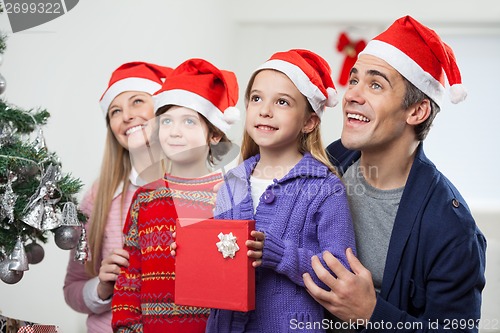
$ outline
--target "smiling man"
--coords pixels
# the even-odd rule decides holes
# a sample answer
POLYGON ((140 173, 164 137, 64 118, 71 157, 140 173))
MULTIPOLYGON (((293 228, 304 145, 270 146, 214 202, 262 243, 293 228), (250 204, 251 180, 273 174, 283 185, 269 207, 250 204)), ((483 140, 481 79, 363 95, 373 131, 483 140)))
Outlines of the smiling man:
POLYGON ((348 249, 347 256, 353 272, 349 271, 333 256, 326 251, 322 256, 334 275, 323 267, 316 255, 311 259, 316 275, 332 289, 325 290, 318 287, 308 274, 304 274, 304 282, 311 295, 337 318, 356 324, 358 329, 414 332, 459 330, 473 332, 478 329, 481 305, 481 293, 485 283, 484 275, 486 240, 478 228, 464 200, 458 191, 424 154, 423 142, 440 107, 446 77, 450 86, 451 98, 454 103, 462 101, 466 95, 453 52, 434 31, 422 25, 411 17, 407 16, 399 19, 367 45, 350 72, 349 85, 343 100, 344 123, 341 138, 327 148, 332 160, 342 172, 347 189, 356 235, 358 259, 348 249))

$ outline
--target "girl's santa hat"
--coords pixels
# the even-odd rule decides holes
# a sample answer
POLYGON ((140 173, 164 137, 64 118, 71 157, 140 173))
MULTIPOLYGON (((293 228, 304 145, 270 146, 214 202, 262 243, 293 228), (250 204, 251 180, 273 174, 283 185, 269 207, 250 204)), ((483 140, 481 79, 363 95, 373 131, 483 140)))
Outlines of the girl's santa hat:
POLYGON ((100 99, 100 105, 105 117, 107 115, 109 106, 116 96, 126 91, 139 91, 148 93, 152 95, 161 88, 163 81, 173 70, 173 69, 146 62, 130 62, 122 65, 113 72, 109 81, 108 87, 100 99))
POLYGON ((409 81, 440 106, 445 90, 445 82, 444 75, 445 73, 450 87, 450 98, 453 103, 458 103, 464 100, 467 94, 462 84, 461 75, 452 49, 434 32, 408 15, 397 20, 386 30, 370 41, 366 47, 359 55, 367 54, 375 56, 385 61, 394 68, 409 81))
POLYGON ((298 49, 294 49, 284 52, 280 52, 273 54, 269 60, 257 68, 254 74, 259 71, 265 69, 271 69, 279 71, 286 75, 295 85, 298 89, 307 99, 315 112, 321 117, 326 106, 333 107, 338 103, 336 90, 331 75, 331 68, 325 59, 315 53, 308 50, 298 49))
POLYGON ((196 111, 201 114, 214 125, 226 134, 232 124, 239 120, 240 112, 235 106, 238 100, 239 89, 236 77, 234 73, 229 71, 219 69, 207 61, 202 59, 189 59, 178 66, 167 79, 160 90, 153 96, 155 103, 155 111, 166 105, 174 105, 189 108, 196 111))

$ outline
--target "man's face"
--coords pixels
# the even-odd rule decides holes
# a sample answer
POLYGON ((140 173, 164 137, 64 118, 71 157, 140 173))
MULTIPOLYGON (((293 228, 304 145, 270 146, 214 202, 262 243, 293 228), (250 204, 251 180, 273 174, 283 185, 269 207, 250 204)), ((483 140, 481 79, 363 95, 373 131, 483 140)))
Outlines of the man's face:
POLYGON ((351 70, 348 87, 343 99, 343 113, 344 119, 341 139, 344 146, 349 149, 370 152, 380 152, 400 144, 408 135, 412 135, 413 128, 406 123, 410 111, 402 109, 402 103, 406 89, 403 77, 391 66, 379 58, 369 55, 361 55, 351 70))

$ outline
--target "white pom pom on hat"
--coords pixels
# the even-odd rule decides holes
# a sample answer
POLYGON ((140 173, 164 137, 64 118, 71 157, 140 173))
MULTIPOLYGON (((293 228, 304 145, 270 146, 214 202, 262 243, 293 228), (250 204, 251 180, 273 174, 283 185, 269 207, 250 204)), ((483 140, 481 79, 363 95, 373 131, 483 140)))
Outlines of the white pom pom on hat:
POLYGON ((337 92, 334 88, 330 87, 326 89, 328 90, 327 91, 328 97, 326 101, 326 106, 331 107, 335 107, 338 103, 338 96, 337 92))
POLYGON ((233 124, 240 120, 240 115, 241 113, 239 109, 235 107, 228 107, 228 108, 224 110, 223 117, 224 120, 229 124, 233 124))
POLYGON ((467 96, 467 92, 465 88, 462 84, 455 84, 450 87, 450 98, 452 103, 456 104, 461 102, 465 100, 467 96))

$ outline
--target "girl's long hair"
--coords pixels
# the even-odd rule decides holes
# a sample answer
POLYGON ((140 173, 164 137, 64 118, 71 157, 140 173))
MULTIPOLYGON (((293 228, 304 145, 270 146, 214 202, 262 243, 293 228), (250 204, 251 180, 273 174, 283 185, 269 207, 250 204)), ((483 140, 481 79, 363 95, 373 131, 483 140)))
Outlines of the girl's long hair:
MULTIPOLYGON (((126 193, 130 184, 129 177, 132 168, 129 153, 124 147, 120 145, 111 131, 108 121, 106 140, 100 175, 97 181, 97 190, 90 218, 91 223, 88 235, 88 243, 91 259, 85 263, 85 269, 88 274, 93 277, 98 275, 102 258, 101 257, 104 232, 113 198, 118 186, 123 183, 121 208, 123 208, 126 193)), ((120 216, 121 220, 125 220, 125 216, 120 216)), ((120 208, 120 213, 124 210, 120 208)))
MULTIPOLYGON (((330 162, 323 144, 320 128, 321 121, 314 129, 311 133, 300 133, 300 134, 297 140, 298 147, 298 151, 303 154, 308 152, 317 160, 327 166, 330 171, 339 177, 339 174, 335 166, 330 162)), ((259 153, 259 147, 245 129, 243 136, 241 151, 241 158, 244 160, 259 153)), ((257 71, 251 76, 245 92, 245 106, 248 106, 250 94, 256 75, 261 71, 257 71)), ((307 108, 304 112, 315 113, 311 106, 304 95, 307 103, 307 108)))

